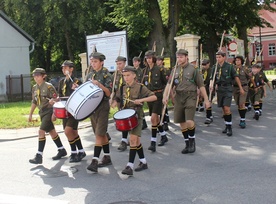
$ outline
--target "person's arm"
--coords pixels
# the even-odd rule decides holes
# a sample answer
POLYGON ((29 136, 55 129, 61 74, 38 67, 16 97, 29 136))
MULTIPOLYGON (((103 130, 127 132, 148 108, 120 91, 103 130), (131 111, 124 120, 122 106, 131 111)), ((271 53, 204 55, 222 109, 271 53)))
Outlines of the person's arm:
POLYGON ((34 111, 36 107, 36 104, 32 103, 31 106, 30 110, 29 117, 28 121, 31 122, 32 122, 32 116, 34 111))
POLYGON ((241 84, 240 80, 238 76, 235 76, 235 80, 238 85, 240 92, 241 95, 244 95, 245 93, 241 84))

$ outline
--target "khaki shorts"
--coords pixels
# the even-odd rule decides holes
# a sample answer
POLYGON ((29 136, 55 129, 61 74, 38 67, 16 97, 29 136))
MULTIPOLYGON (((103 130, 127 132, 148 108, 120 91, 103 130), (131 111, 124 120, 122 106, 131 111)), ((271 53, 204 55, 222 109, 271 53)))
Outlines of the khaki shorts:
POLYGON ((255 102, 259 102, 261 99, 262 92, 261 89, 258 89, 257 93, 253 90, 255 89, 249 89, 250 100, 253 105, 255 102))
POLYGON ((40 129, 43 130, 48 133, 49 132, 54 129, 55 129, 52 120, 53 109, 51 108, 47 109, 46 109, 42 111, 39 111, 39 113, 41 121, 40 129))
POLYGON ((74 130, 77 130, 78 128, 79 121, 78 121, 73 117, 71 115, 71 117, 64 119, 63 120, 63 128, 65 129, 66 126, 70 127, 74 130))
POLYGON ((176 93, 175 97, 174 112, 174 122, 177 123, 182 123, 187 121, 188 120, 194 120, 195 113, 196 109, 197 93, 196 91, 194 92, 188 92, 176 93))
POLYGON ((103 100, 97 108, 92 114, 90 117, 91 122, 93 130, 95 135, 100 136, 105 136, 107 131, 108 126, 109 110, 110 110, 109 101, 107 100, 103 100))
POLYGON ((129 131, 129 134, 131 134, 135 135, 139 137, 141 137, 142 129, 143 120, 143 116, 144 114, 143 109, 141 109, 137 111, 138 122, 138 126, 133 129, 134 130, 129 131))
POLYGON ((243 86, 243 88, 245 92, 245 94, 244 95, 240 95, 240 91, 238 90, 241 90, 237 87, 234 87, 233 89, 233 93, 234 99, 236 103, 236 105, 240 105, 245 104, 247 98, 248 92, 248 86, 243 86))

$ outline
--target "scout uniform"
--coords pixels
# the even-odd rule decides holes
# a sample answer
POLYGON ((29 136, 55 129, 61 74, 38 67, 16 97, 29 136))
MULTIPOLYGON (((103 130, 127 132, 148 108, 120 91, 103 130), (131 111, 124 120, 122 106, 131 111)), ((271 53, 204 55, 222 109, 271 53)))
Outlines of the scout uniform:
MULTIPOLYGON (((138 83, 142 83, 143 73, 144 73, 144 69, 141 68, 140 65, 141 60, 140 57, 134 57, 133 60, 133 66, 135 61, 139 62, 139 66, 138 67, 134 67, 136 70, 136 78, 138 83)), ((143 118, 143 123, 142 130, 146 129, 148 127, 145 119, 145 114, 143 118)))
MULTIPOLYGON (((90 118, 92 125, 93 130, 96 137, 103 136, 103 137, 107 137, 106 133, 107 133, 109 113, 110 108, 109 101, 109 97, 105 95, 104 96, 102 101, 97 108, 92 114, 90 118)), ((108 141, 106 144, 95 144, 94 149, 94 155, 91 164, 86 168, 89 170, 93 172, 97 172, 98 171, 98 167, 101 167, 106 166, 112 164, 110 156, 109 143, 108 141), (98 164, 99 155, 100 157, 101 150, 103 150, 104 154, 103 160, 99 163, 98 164)), ((112 84, 111 75, 108 70, 107 68, 102 67, 101 69, 97 71, 93 69, 87 76, 87 80, 91 80, 92 79, 96 80, 101 83, 104 87, 109 89, 109 90, 111 94, 112 84)), ((93 52, 90 57, 95 59, 99 59, 102 63, 106 58, 103 54, 98 52, 93 52)))
MULTIPOLYGON (((122 70, 119 70, 117 66, 117 69, 112 76, 112 80, 114 81, 115 73, 117 72, 116 76, 115 83, 113 84, 115 92, 117 93, 125 83, 122 72, 122 70)), ((128 132, 126 131, 122 131, 122 135, 121 142, 117 149, 120 151, 125 151, 127 149, 128 141, 127 136, 128 138, 128 132)), ((116 63, 119 62, 123 62, 125 65, 126 61, 126 58, 122 56, 118 56, 115 61, 116 63)), ((121 68, 120 66, 120 69, 122 69, 126 67, 121 68)))
MULTIPOLYGON (((149 90, 142 84, 138 83, 134 81, 132 85, 128 85, 126 84, 122 86, 121 90, 116 92, 115 100, 119 103, 120 103, 120 108, 123 109, 135 109, 138 117, 138 126, 131 130, 129 133, 136 136, 141 137, 142 128, 143 112, 143 106, 141 105, 137 105, 130 101, 136 101, 134 100, 139 99, 147 97, 154 95, 154 93, 149 90)), ((140 162, 139 166, 134 170, 136 171, 140 171, 148 168, 144 156, 142 144, 140 142, 140 145, 136 147, 130 147, 129 160, 129 161, 128 165, 133 165, 135 158, 136 153, 138 154, 140 162)), ((133 167, 127 166, 122 172, 122 174, 133 175, 132 168, 133 167)), ((123 71, 124 72, 134 72, 136 75, 136 71, 134 67, 130 66, 126 66, 123 71)))
MULTIPOLYGON (((150 91, 154 92, 157 97, 157 101, 152 102, 148 102, 149 114, 151 116, 153 112, 154 113, 160 116, 162 113, 162 107, 163 91, 167 83, 167 77, 166 72, 164 68, 161 68, 156 65, 156 61, 155 52, 151 50, 150 50, 145 53, 145 64, 147 64, 146 57, 147 58, 152 58, 154 65, 151 69, 148 65, 147 66, 144 71, 143 78, 143 83, 150 91)), ((152 125, 152 131, 151 144, 148 150, 150 150, 153 152, 157 151, 156 150, 156 141, 157 127, 161 136, 161 139, 158 145, 159 146, 163 146, 168 140, 166 133, 163 129, 163 128, 164 127, 159 124, 156 125, 158 126, 152 125)))
MULTIPOLYGON (((63 123, 63 128, 70 127, 74 130, 76 130, 72 133, 70 128, 69 130, 71 135, 75 135, 75 138, 69 142, 71 149, 71 155, 69 161, 70 163, 74 162, 78 162, 82 160, 86 155, 86 154, 83 148, 80 137, 79 137, 78 133, 74 132, 78 130, 78 126, 79 122, 74 117, 70 116, 68 118, 62 119, 63 123)), ((82 83, 77 77, 72 76, 68 79, 65 77, 61 78, 59 82, 58 91, 59 97, 64 97, 66 98, 70 96, 74 91, 74 89, 72 89, 73 84, 81 85, 82 83), (72 79, 73 81, 70 80, 72 79)), ((68 60, 65 60, 61 66, 61 67, 68 66, 69 68, 73 68, 75 67, 74 63, 68 60)), ((66 130, 65 133, 67 132, 66 130)))
MULTIPOLYGON (((210 78, 212 70, 212 68, 210 66, 210 61, 208 59, 204 59, 202 62, 202 66, 209 66, 208 69, 202 69, 202 74, 207 95, 209 96, 210 92, 209 88, 210 82, 210 78)), ((206 117, 205 124, 211 124, 213 121, 212 111, 212 107, 210 107, 206 109, 206 117)), ((211 102, 214 96, 215 96, 215 92, 213 90, 210 101, 211 99, 211 102)))
MULTIPOLYGON (((52 120, 53 108, 51 104, 49 102, 50 99, 55 99, 57 98, 57 94, 56 90, 53 85, 47 82, 43 81, 42 84, 38 85, 38 84, 34 85, 32 89, 32 104, 34 104, 39 110, 39 114, 41 122, 40 129, 41 130, 46 133, 55 130, 54 124, 53 124, 52 120)), ((41 164, 42 162, 42 156, 44 149, 46 141, 46 137, 41 138, 39 136, 38 152, 35 156, 34 159, 30 159, 29 162, 35 164, 41 164)), ((53 160, 57 160, 61 158, 62 157, 67 155, 67 153, 63 146, 61 141, 58 135, 53 136, 51 135, 53 140, 58 148, 58 153, 56 156, 52 157, 53 160)), ((46 74, 45 70, 42 68, 37 68, 32 72, 33 76, 40 75, 45 76, 46 74)), ((32 113, 29 114, 32 115, 32 113)))
MULTIPOLYGON (((241 82, 241 84, 245 93, 244 95, 240 95, 240 90, 235 80, 233 82, 233 94, 236 105, 240 106, 244 104, 245 104, 248 92, 248 83, 251 77, 250 76, 250 72, 248 68, 244 66, 241 65, 241 67, 237 67, 237 66, 234 67, 239 78, 241 82)), ((240 117, 240 122, 239 126, 242 128, 246 128, 245 117, 247 110, 246 108, 240 108, 238 109, 240 117)), ((244 62, 244 60, 242 56, 236 56, 235 59, 237 58, 241 60, 241 64, 245 63, 244 62)))
MULTIPOLYGON (((214 84, 216 84, 218 88, 217 89, 217 101, 218 107, 222 107, 226 106, 230 107, 231 105, 232 98, 233 92, 232 82, 236 76, 237 78, 238 76, 233 66, 227 62, 224 62, 221 67, 218 63, 217 65, 217 69, 216 73, 214 73, 215 71, 215 67, 216 65, 213 66, 211 79, 214 75, 215 74, 215 79, 214 84)), ((225 121, 225 128, 222 132, 222 133, 226 133, 228 136, 232 136, 232 115, 231 113, 223 116, 225 121)), ((225 57, 225 53, 220 51, 215 54, 225 57)))
MULTIPOLYGON (((175 87, 174 118, 174 122, 182 124, 188 127, 181 130, 184 138, 185 143, 185 147, 182 151, 183 154, 194 153, 196 149, 195 144, 195 124, 190 128, 186 122, 189 120, 194 121, 197 99, 197 88, 204 87, 203 79, 199 72, 199 70, 195 68, 192 64, 187 61, 184 65, 179 65, 173 69, 170 77, 170 81, 173 80, 173 85, 175 87), (173 72, 175 74, 173 79, 172 78, 173 72)), ((184 49, 179 49, 176 53, 176 55, 181 55, 188 56, 188 51, 184 49)))

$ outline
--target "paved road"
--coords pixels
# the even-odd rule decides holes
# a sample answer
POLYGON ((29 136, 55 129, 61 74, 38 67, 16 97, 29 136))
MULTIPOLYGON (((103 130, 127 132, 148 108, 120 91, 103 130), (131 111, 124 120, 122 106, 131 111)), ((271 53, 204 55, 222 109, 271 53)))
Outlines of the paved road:
MULTIPOLYGON (((55 144, 49 138, 46 143, 43 165, 33 165, 28 163, 28 159, 33 157, 37 148, 36 127, 22 130, 0 130, 1 165, 0 170, 0 203, 49 203, 56 204, 71 203, 87 204, 134 203, 162 204, 194 203, 198 204, 209 203, 227 204, 240 203, 275 203, 276 197, 276 179, 275 175, 276 169, 276 93, 270 93, 264 104, 263 115, 258 122, 252 119, 253 111, 247 113, 247 129, 238 128, 239 117, 235 106, 232 106, 233 118, 233 137, 228 137, 220 132, 224 127, 220 109, 214 107, 214 122, 209 126, 204 125, 205 113, 196 113, 196 120, 197 124, 196 133, 197 152, 192 155, 184 155, 180 153, 185 145, 180 131, 177 125, 170 123, 170 130, 168 134, 170 139, 166 146, 158 148, 156 153, 150 153, 147 149, 150 142, 150 129, 143 130, 142 142, 145 148, 145 153, 150 169, 140 172, 135 172, 133 177, 122 176, 120 173, 128 161, 128 152, 118 152, 117 148, 121 134, 115 130, 112 122, 109 127, 109 131, 112 136, 111 150, 113 165, 105 168, 100 168, 98 174, 92 174, 85 169, 90 162, 93 154, 94 137, 91 128, 88 123, 81 123, 80 134, 88 156, 82 162, 75 164, 68 163, 68 158, 57 161, 52 161, 51 157, 56 154, 55 144)), ((62 140, 67 150, 69 150, 69 145, 59 125, 58 128, 62 140)), ((170 110, 171 122, 173 122, 173 114, 170 110)), ((137 157, 135 165, 139 164, 137 157)))

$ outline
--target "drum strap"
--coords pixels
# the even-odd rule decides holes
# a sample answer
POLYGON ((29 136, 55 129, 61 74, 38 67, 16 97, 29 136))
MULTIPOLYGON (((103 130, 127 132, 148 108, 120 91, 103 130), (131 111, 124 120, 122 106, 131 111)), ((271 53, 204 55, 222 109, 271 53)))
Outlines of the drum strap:
MULTIPOLYGON (((126 85, 122 85, 120 88, 120 99, 121 97, 120 103, 120 107, 123 109, 125 106, 127 102, 127 100, 123 100, 123 87, 126 85)), ((130 88, 127 88, 126 91, 127 96, 125 97, 128 99, 130 99, 130 88)), ((140 85, 139 96, 140 94, 143 86, 141 83, 140 85)), ((139 107, 138 105, 137 107, 139 107)))

